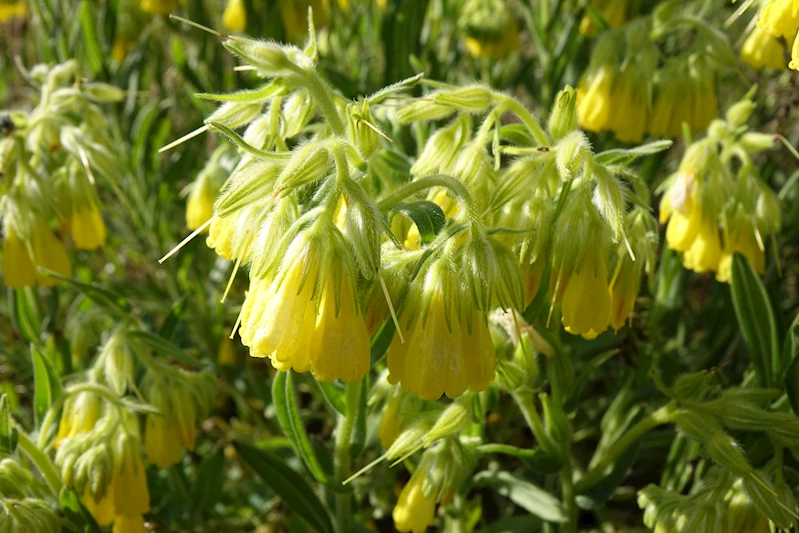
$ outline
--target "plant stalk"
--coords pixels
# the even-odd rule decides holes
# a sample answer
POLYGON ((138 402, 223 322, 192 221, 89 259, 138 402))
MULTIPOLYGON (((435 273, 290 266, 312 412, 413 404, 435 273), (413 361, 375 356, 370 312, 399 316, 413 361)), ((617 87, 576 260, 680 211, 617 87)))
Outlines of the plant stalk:
MULTIPOLYGON (((362 381, 346 384, 345 396, 347 407, 347 416, 339 415, 335 443, 335 475, 336 483, 341 484, 350 477, 351 469, 350 444, 355 422, 362 381)), ((346 533, 352 531, 351 493, 348 491, 336 492, 336 516, 337 532, 346 533)))

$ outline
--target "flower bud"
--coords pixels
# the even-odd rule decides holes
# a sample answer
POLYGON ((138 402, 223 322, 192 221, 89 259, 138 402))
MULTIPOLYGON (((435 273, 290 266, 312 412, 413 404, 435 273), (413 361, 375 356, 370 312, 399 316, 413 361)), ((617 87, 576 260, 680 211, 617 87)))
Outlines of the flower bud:
POLYGON ((359 154, 365 158, 369 157, 379 148, 379 136, 375 128, 375 120, 369 109, 368 99, 360 103, 348 105, 348 136, 358 149, 359 154))
POLYGON ((755 471, 751 471, 748 475, 744 476, 742 482, 744 490, 758 508, 762 512, 779 528, 789 528, 794 520, 792 515, 793 509, 788 507, 784 497, 775 491, 771 483, 759 472, 755 471))
POLYGON ((562 179, 567 180, 574 178, 584 165, 586 157, 590 152, 590 144, 584 133, 580 131, 573 131, 563 137, 554 148, 556 156, 556 165, 559 173, 562 179))
POLYGON ((410 169, 411 174, 416 177, 423 177, 440 172, 451 165, 460 146, 461 138, 461 131, 462 127, 460 121, 455 121, 450 125, 436 131, 427 141, 421 153, 410 169))
POLYGON ((113 103, 122 101, 125 97, 125 91, 119 88, 109 84, 96 82, 92 83, 84 83, 80 85, 80 90, 90 99, 102 103, 113 103))
POLYGON ((548 125, 549 132, 555 141, 559 141, 572 131, 576 129, 577 125, 577 115, 576 111, 577 97, 577 93, 575 89, 567 85, 564 89, 559 92, 555 100, 549 120, 548 125))
POLYGON ((283 47, 273 42, 238 37, 234 39, 228 39, 223 42, 223 46, 232 53, 254 66, 265 75, 271 77, 282 77, 292 74, 292 63, 283 47))
POLYGON ((758 508, 747 494, 742 490, 740 481, 733 487, 733 495, 729 503, 729 512, 732 530, 736 532, 759 533, 770 533, 768 519, 758 508))
POLYGON ((772 235, 777 233, 781 230, 782 224, 782 220, 781 215, 782 211, 780 201, 778 197, 771 188, 762 185, 756 204, 756 219, 758 228, 764 235, 772 235))
POLYGON ((313 182, 324 176, 331 169, 331 159, 329 151, 325 146, 318 142, 311 141, 300 147, 293 150, 291 158, 288 163, 277 178, 276 187, 285 187, 290 188, 299 187, 313 182))
POLYGON ((710 375, 708 372, 701 371, 694 373, 679 375, 671 387, 672 393, 678 398, 682 400, 692 400, 700 398, 707 391, 707 387, 710 375))
POLYGON ((388 460, 396 460, 418 449, 420 444, 423 440, 431 427, 430 421, 419 419, 402 432, 391 445, 385 454, 388 460))
POLYGON ((14 459, 6 458, 0 461, 0 493, 5 498, 22 498, 26 496, 25 487, 30 486, 33 481, 32 474, 21 466, 14 459))
POLYGON ((730 126, 730 127, 734 129, 745 124, 749 119, 756 106, 754 102, 748 99, 744 99, 729 107, 726 113, 726 119, 730 126))
POLYGON ((349 180, 346 184, 346 208, 344 232, 349 239, 360 273, 367 279, 373 279, 377 274, 379 268, 382 231, 385 225, 384 217, 379 208, 359 184, 349 180))
POLYGON ((123 396, 127 390, 129 384, 133 382, 134 376, 134 366, 133 357, 126 342, 124 331, 118 329, 108 340, 101 349, 99 359, 105 378, 113 392, 119 396, 123 396))
POLYGON ((299 134, 312 118, 315 110, 312 100, 307 90, 300 89, 295 91, 285 99, 283 106, 282 115, 284 119, 285 132, 284 133, 285 137, 290 138, 299 134))
POLYGON ((702 414, 690 410, 682 409, 675 413, 675 421, 678 427, 685 435, 699 442, 705 442, 709 436, 724 432, 711 416, 702 414))
POLYGON ((725 139, 730 133, 730 129, 729 124, 725 121, 718 119, 714 119, 708 127, 708 136, 714 140, 721 141, 725 139))
POLYGON ((467 393, 457 399, 452 403, 441 413, 431 429, 425 437, 423 442, 425 447, 429 447, 438 440, 452 436, 457 436, 462 429, 472 420, 474 416, 472 412, 471 404, 474 398, 473 394, 467 393))
POLYGON ((497 363, 496 370, 496 380, 500 387, 504 390, 512 393, 517 391, 530 382, 524 369, 521 365, 511 361, 501 360, 497 363))
POLYGON ((8 499, 3 501, 4 510, 0 512, 0 531, 11 533, 25 533, 29 532, 44 533, 58 533, 62 530, 58 516, 53 510, 50 505, 40 499, 27 498, 23 499, 8 499))
POLYGON ((753 153, 773 149, 775 145, 775 139, 772 134, 768 134, 756 132, 745 132, 739 140, 739 144, 748 152, 753 153))
POLYGON ((624 234, 627 204, 629 193, 623 182, 616 176, 603 167, 598 167, 593 170, 596 184, 593 195, 593 202, 602 216, 613 231, 614 242, 618 242, 624 234))
POLYGON ((744 476, 750 473, 752 469, 745 457, 733 439, 722 432, 717 432, 707 437, 706 445, 710 456, 718 463, 732 472, 737 476, 744 476))
POLYGON ((431 97, 425 97, 403 107, 397 112, 397 118, 401 124, 406 124, 414 122, 438 120, 445 118, 453 114, 455 110, 451 107, 446 106, 435 103, 431 97))
POLYGON ((220 123, 232 129, 239 128, 252 122, 261 115, 263 107, 262 102, 227 102, 222 105, 209 116, 203 123, 208 124, 213 122, 220 123))
POLYGON ((481 85, 472 85, 448 91, 443 91, 435 94, 434 103, 454 108, 460 111, 475 113, 481 113, 487 111, 488 107, 492 105, 493 101, 493 94, 491 90, 481 85))

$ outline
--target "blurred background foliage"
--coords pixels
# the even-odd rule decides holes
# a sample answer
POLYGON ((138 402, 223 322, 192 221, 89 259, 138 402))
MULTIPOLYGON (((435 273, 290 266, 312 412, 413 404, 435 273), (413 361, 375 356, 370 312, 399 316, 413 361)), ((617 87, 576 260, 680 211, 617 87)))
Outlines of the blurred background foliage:
MULTIPOLYGON (((256 87, 255 74, 233 70, 237 61, 221 47, 219 38, 170 18, 149 13, 135 0, 29 0, 26 14, 0 20, 0 101, 5 109, 30 108, 38 94, 27 74, 36 63, 56 64, 74 58, 83 77, 125 89, 123 101, 103 106, 123 180, 98 183, 108 231, 108 242, 97 252, 72 251, 75 279, 122 296, 136 318, 219 376, 219 391, 212 414, 201 423, 197 448, 176 466, 150 477, 156 531, 306 531, 308 523, 240 460, 232 440, 244 438, 283 457, 291 467, 303 470, 286 437, 282 438, 271 396, 273 370, 268 362, 249 358, 240 343, 227 340, 246 287, 246 273, 240 272, 225 305, 219 302, 233 268, 197 238, 163 266, 156 260, 186 236, 185 191, 222 139, 206 132, 161 155, 159 148, 199 127, 213 109, 212 103, 195 97, 195 93, 218 93, 256 87)), ((605 21, 595 7, 578 0, 507 1, 511 26, 486 31, 515 33, 518 40, 494 45, 508 50, 483 50, 489 57, 474 53, 491 12, 469 13, 471 0, 330 1, 326 0, 244 0, 247 35, 301 44, 306 38, 305 10, 311 5, 318 30, 319 64, 326 78, 345 96, 356 98, 422 71, 427 79, 456 84, 480 81, 519 97, 540 117, 547 114, 558 91, 567 84, 577 87, 605 21), (593 36, 579 30, 586 16, 598 23, 593 36)), ((587 462, 598 441, 600 422, 605 412, 658 401, 660 393, 649 376, 654 364, 667 384, 682 373, 715 368, 720 383, 739 383, 749 360, 728 286, 683 269, 677 254, 664 249, 657 272, 640 297, 632 327, 590 342, 573 336, 562 337, 577 373, 589 368, 573 422, 577 450, 587 462)), ((51 289, 8 289, 0 307, 0 390, 7 395, 10 411, 22 426, 33 427, 33 370, 29 344, 44 353, 63 377, 86 371, 114 318, 74 286, 62 284, 51 289)), ((799 177, 795 156, 784 148, 756 156, 761 175, 780 195, 784 226, 776 242, 781 268, 772 260, 763 281, 773 306, 779 338, 785 337, 799 305, 799 177)), ((754 86, 757 107, 750 122, 759 132, 785 134, 788 144, 798 146, 799 78, 791 72, 756 71, 740 62, 722 71, 718 83, 719 108, 724 110, 754 86)), ((638 445, 636 467, 613 487, 607 506, 581 512, 583 528, 641 528, 641 511, 635 501, 635 489, 659 481, 675 435, 672 427, 650 432, 638 445)), ((461 516, 475 518, 460 531, 531 531, 539 522, 493 490, 474 487, 468 500, 456 501, 461 516)), ((403 469, 380 466, 381 485, 375 488, 354 484, 360 496, 359 522, 382 531, 392 530, 390 513, 397 487, 409 477, 403 469)), ((298 375, 302 421, 326 470, 332 459, 322 444, 333 435, 332 411, 314 380, 298 375)), ((513 402, 499 396, 490 403, 485 441, 530 447, 533 440, 513 402)), ((164 13, 171 12, 221 32, 225 3, 215 0, 159 1, 164 13)), ((752 12, 726 25, 737 6, 718 0, 705 0, 704 19, 724 31, 737 51, 752 12)), ((669 151, 645 159, 642 175, 653 191, 677 167, 685 147, 679 139, 669 151)), ((426 125, 402 129, 382 120, 381 125, 395 142, 388 150, 413 157, 427 136, 426 125)), ((492 467, 548 480, 509 456, 492 457, 492 467)), ((596 151, 619 146, 610 133, 590 134, 596 151)), ((367 448, 376 441, 377 412, 369 412, 367 448)), ((637 13, 651 13, 658 1, 630 2, 637 13)), ((786 458, 794 483, 799 481, 799 463, 786 458)), ((742 436, 753 456, 758 447, 742 436)), ((189 364, 166 354, 178 367, 189 364)), ((689 30, 675 40, 693 39, 689 30)), ((666 41, 664 47, 686 44, 666 41)))

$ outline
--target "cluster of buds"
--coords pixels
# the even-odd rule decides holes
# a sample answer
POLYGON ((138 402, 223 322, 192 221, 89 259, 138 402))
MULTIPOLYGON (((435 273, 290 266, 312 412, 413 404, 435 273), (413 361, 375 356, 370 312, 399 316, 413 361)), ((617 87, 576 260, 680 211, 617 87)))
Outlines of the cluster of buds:
POLYGON ((7 532, 21 532, 34 531, 44 533, 57 533, 61 531, 61 526, 58 516, 50 504, 43 500, 37 498, 33 489, 34 479, 30 471, 25 468, 13 457, 4 457, 0 462, 0 531, 7 532))
POLYGON ((664 194, 660 204, 660 219, 662 223, 668 222, 666 237, 668 247, 683 254, 683 266, 697 272, 716 272, 718 281, 726 282, 730 281, 732 256, 736 252, 744 254, 758 273, 765 272, 765 244, 768 237, 774 237, 781 227, 780 205, 776 195, 760 177, 751 155, 774 146, 774 136, 751 131, 745 125, 755 106, 748 96, 728 109, 726 120, 716 119, 708 129, 708 136, 695 142, 688 147, 678 170, 663 185, 664 194))
POLYGON ((113 331, 101 348, 84 381, 70 385, 45 418, 40 433, 40 447, 45 448, 59 410, 61 417, 52 446, 56 451, 55 460, 65 484, 75 490, 98 524, 104 526, 114 523, 114 533, 146 531, 143 517, 150 509, 150 499, 147 484, 143 448, 149 462, 165 469, 182 458, 182 448, 193 449, 196 429, 200 419, 210 411, 215 391, 215 380, 210 373, 191 374, 164 364, 147 355, 147 348, 138 343, 129 325, 123 324, 113 331), (128 393, 140 388, 149 406, 133 400, 128 393), (136 385, 137 361, 146 368, 140 384, 136 385), (142 413, 146 418, 142 436, 142 413))
POLYGON ((70 234, 76 249, 93 250, 103 245, 106 238, 106 227, 100 212, 101 204, 96 190, 95 175, 113 181, 119 179, 119 172, 114 160, 110 131, 99 104, 119 101, 123 96, 122 90, 103 84, 81 82, 78 77, 77 63, 71 61, 54 67, 35 66, 29 74, 41 86, 40 102, 29 112, 16 111, 0 117, 0 171, 4 178, 0 208, 4 232, 2 270, 6 286, 17 288, 36 285, 53 286, 57 281, 41 273, 37 267, 53 271, 63 276, 71 276, 71 266, 67 251, 52 224, 58 222, 64 235, 70 234), (75 117, 82 117, 82 122, 76 122, 75 117))
POLYGON ((626 25, 604 32, 592 55, 590 64, 580 82, 578 112, 581 127, 593 132, 612 131, 621 142, 639 143, 646 132, 656 136, 678 137, 685 122, 695 131, 705 129, 717 115, 716 75, 727 66, 734 66, 735 59, 727 41, 700 19, 688 12, 677 12, 665 6, 649 16, 635 18, 626 25), (692 31, 695 35, 691 44, 677 55, 664 59, 659 53, 659 42, 678 32, 692 31))
POLYGON ((459 28, 464 40, 465 49, 475 58, 484 58, 494 60, 501 59, 520 48, 519 29, 514 17, 508 8, 505 0, 466 0, 460 12, 458 22, 459 28))
POLYGON ((756 23, 744 43, 740 53, 743 60, 752 67, 758 69, 768 67, 778 70, 786 70, 785 47, 784 42, 788 44, 792 43, 791 61, 786 65, 793 70, 799 70, 799 2, 792 0, 766 0, 761 6, 756 18, 756 23))

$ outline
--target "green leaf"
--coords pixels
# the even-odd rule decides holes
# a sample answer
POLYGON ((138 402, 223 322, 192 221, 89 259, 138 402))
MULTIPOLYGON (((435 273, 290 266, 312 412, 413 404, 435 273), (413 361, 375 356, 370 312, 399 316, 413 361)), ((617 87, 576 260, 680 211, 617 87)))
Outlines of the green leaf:
POLYGON ((126 336, 134 340, 138 340, 158 352, 173 358, 180 362, 196 368, 200 368, 204 366, 202 362, 195 358, 189 356, 178 346, 164 338, 150 332, 138 330, 127 333, 126 336))
POLYGON ((799 357, 795 356, 789 364, 784 377, 785 388, 787 397, 795 415, 799 415, 799 357))
POLYGON ((230 128, 218 122, 208 122, 207 124, 211 130, 219 131, 228 137, 232 141, 241 148, 257 158, 268 160, 280 160, 278 161, 288 160, 292 154, 291 152, 273 152, 261 150, 254 147, 248 143, 237 133, 230 128))
POLYGON ((566 522, 567 518, 560 501, 555 497, 539 487, 508 472, 500 471, 496 472, 484 471, 475 475, 473 479, 474 484, 478 486, 486 486, 495 490, 499 494, 508 498, 532 514, 550 522, 566 522))
POLYGON ((278 372, 275 376, 272 389, 272 399, 279 423, 285 435, 291 440, 296 454, 300 458, 310 474, 320 483, 327 484, 329 480, 327 475, 322 468, 308 439, 296 402, 296 397, 293 384, 293 374, 289 372, 278 372))
POLYGON ((323 382, 314 380, 327 402, 339 413, 346 416, 347 412, 346 403, 344 396, 344 391, 333 382, 323 382))
POLYGON ((357 409, 355 415, 355 422, 351 436, 349 453, 352 459, 356 459, 360 456, 364 449, 366 440, 367 428, 366 420, 369 385, 369 377, 368 373, 364 377, 360 387, 360 391, 357 409))
POLYGON ((12 322, 18 331, 21 337, 28 343, 38 341, 41 335, 41 325, 42 321, 39 309, 36 293, 29 288, 21 289, 16 290, 9 288, 9 296, 12 322))
POLYGON ((387 319, 372 336, 370 340, 371 350, 370 360, 372 365, 382 357, 387 351, 394 337, 396 331, 396 327, 392 319, 387 319))
POLYGON ((446 218, 441 207, 434 203, 426 200, 398 204, 391 209, 389 216, 398 213, 405 215, 414 222, 419 232, 422 244, 426 244, 432 241, 438 233, 444 226, 446 222, 446 218))
POLYGON ((158 330, 158 336, 168 341, 172 336, 177 326, 187 307, 188 301, 187 297, 185 295, 172 305, 169 312, 158 330))
POLYGON ((579 400, 579 397, 585 384, 588 380, 601 365, 619 352, 619 349, 613 349, 604 352, 596 356, 584 366, 570 388, 570 392, 564 407, 564 411, 569 412, 575 408, 579 400))
POLYGON ((312 489, 302 476, 286 465, 284 459, 271 453, 240 441, 236 441, 234 445, 241 459, 255 471, 264 483, 274 490, 293 511, 321 533, 333 533, 334 529, 328 512, 317 497, 312 489))
POLYGON ((598 509, 604 506, 610 498, 613 493, 626 476, 628 471, 636 459, 638 450, 640 443, 640 438, 625 450, 615 461, 609 473, 581 491, 581 494, 577 495, 576 500, 579 507, 590 510, 598 509))
POLYGON ((39 271, 48 276, 67 283, 78 290, 97 304, 108 309, 117 315, 123 317, 127 317, 131 310, 130 304, 120 295, 109 290, 91 284, 87 284, 61 275, 53 271, 38 267, 39 271))
POLYGON ((275 80, 258 89, 252 90, 245 90, 233 93, 224 93, 220 94, 210 93, 199 93, 194 96, 201 99, 222 102, 255 102, 264 101, 278 95, 286 94, 285 87, 282 82, 275 80))
POLYGON ((37 426, 41 423, 50 407, 58 400, 63 393, 63 389, 57 372, 49 359, 34 347, 31 347, 31 353, 34 378, 34 410, 37 426))
POLYGON ((759 277, 745 256, 735 252, 732 264, 731 291, 735 311, 745 341, 751 353, 752 363, 761 386, 768 388, 774 386, 775 378, 782 375, 776 324, 772 307, 765 289, 759 277))
POLYGON ((83 506, 77 493, 71 488, 64 486, 59 493, 59 505, 63 512, 67 520, 75 526, 81 531, 88 533, 101 533, 101 530, 89 511, 83 506))
POLYGON ((99 44, 95 27, 95 22, 93 16, 97 9, 89 2, 84 0, 80 5, 80 18, 85 47, 85 56, 87 60, 93 76, 94 77, 101 73, 104 67, 104 57, 99 44))
POLYGON ((477 451, 482 454, 495 453, 499 453, 509 455, 520 458, 529 466, 538 472, 545 474, 553 474, 558 472, 564 467, 558 458, 551 455, 540 448, 524 449, 509 445, 501 444, 487 444, 478 447, 477 451))
POLYGON ((198 469, 196 478, 198 480, 193 492, 192 504, 195 512, 201 512, 209 510, 218 502, 221 495, 224 482, 224 474, 225 458, 223 453, 218 450, 212 455, 204 459, 198 469))
POLYGON ((610 164, 629 164, 639 158, 655 154, 668 149, 672 146, 673 142, 669 140, 660 140, 630 149, 615 149, 602 152, 596 155, 597 162, 607 165, 610 164))
POLYGON ((4 393, 0 398, 0 457, 12 454, 15 450, 17 442, 16 429, 12 428, 10 422, 10 415, 9 411, 8 400, 4 393))

